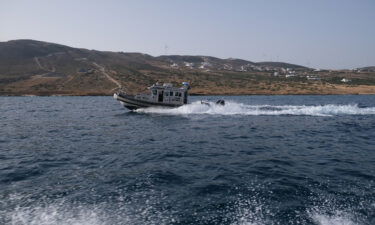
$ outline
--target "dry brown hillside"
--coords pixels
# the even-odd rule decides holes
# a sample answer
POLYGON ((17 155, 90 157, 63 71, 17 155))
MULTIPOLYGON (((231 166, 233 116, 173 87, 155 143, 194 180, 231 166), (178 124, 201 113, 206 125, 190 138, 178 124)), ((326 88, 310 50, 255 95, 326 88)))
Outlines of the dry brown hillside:
POLYGON ((175 55, 154 57, 146 54, 137 53, 107 52, 74 48, 58 44, 29 40, 14 40, 16 41, 0 42, 0 95, 112 95, 120 86, 133 93, 145 90, 146 87, 158 81, 177 83, 184 81, 190 82, 192 87, 191 94, 239 95, 246 94, 375 94, 375 70, 371 67, 355 70, 329 71, 317 71, 301 66, 278 62, 254 62, 238 59, 222 59, 206 56, 181 56, 175 55))

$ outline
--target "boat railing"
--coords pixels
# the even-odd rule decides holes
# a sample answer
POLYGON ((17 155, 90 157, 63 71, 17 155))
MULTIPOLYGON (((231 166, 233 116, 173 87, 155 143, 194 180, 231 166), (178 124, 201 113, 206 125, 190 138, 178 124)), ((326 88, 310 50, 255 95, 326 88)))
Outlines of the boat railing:
POLYGON ((115 89, 117 93, 124 93, 124 94, 128 92, 126 91, 125 87, 121 86, 122 87, 119 87, 115 89))

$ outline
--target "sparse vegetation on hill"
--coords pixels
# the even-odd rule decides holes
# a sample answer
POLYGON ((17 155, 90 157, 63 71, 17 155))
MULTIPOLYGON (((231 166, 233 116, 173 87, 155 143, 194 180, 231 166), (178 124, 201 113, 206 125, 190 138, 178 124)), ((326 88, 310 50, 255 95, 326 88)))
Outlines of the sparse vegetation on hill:
POLYGON ((375 72, 372 67, 360 68, 355 70, 335 71, 318 71, 302 66, 279 62, 262 62, 258 63, 239 59, 223 59, 207 56, 188 56, 170 55, 155 57, 146 54, 138 53, 108 52, 74 48, 62 45, 31 40, 14 40, 16 41, 0 42, 0 95, 110 95, 121 86, 131 93, 142 91, 148 86, 158 81, 165 82, 179 83, 183 81, 189 81, 192 86, 191 94, 226 94, 230 95, 247 94, 368 94, 375 94, 375 72))

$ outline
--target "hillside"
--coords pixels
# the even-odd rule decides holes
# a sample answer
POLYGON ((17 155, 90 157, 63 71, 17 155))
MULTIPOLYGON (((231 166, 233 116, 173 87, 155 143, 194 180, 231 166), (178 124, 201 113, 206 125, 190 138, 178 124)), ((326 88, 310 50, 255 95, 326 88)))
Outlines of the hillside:
POLYGON ((375 72, 375 66, 368 66, 370 67, 366 67, 358 68, 357 70, 361 71, 374 72, 375 72))
POLYGON ((177 83, 184 81, 190 82, 192 86, 191 94, 318 94, 375 93, 375 79, 374 72, 370 70, 324 71, 315 71, 309 68, 297 65, 279 62, 255 62, 239 59, 222 59, 209 56, 191 56, 169 55, 154 57, 146 54, 138 53, 111 52, 74 48, 57 44, 31 40, 15 40, 6 42, 0 42, 0 95, 110 95, 121 86, 130 93, 142 91, 148 86, 158 81, 177 83), (343 83, 342 78, 346 78, 348 82, 343 83))

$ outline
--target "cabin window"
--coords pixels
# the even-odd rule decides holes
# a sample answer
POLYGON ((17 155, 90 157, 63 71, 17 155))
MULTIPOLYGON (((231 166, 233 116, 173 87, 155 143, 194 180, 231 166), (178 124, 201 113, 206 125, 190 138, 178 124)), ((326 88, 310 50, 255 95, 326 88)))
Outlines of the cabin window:
POLYGON ((165 96, 169 96, 169 92, 165 92, 165 96))
POLYGON ((175 96, 179 96, 179 93, 177 92, 175 92, 175 96))
POLYGON ((157 90, 152 90, 152 94, 155 95, 157 95, 157 90))
POLYGON ((171 90, 170 95, 171 96, 173 96, 173 92, 171 90))

